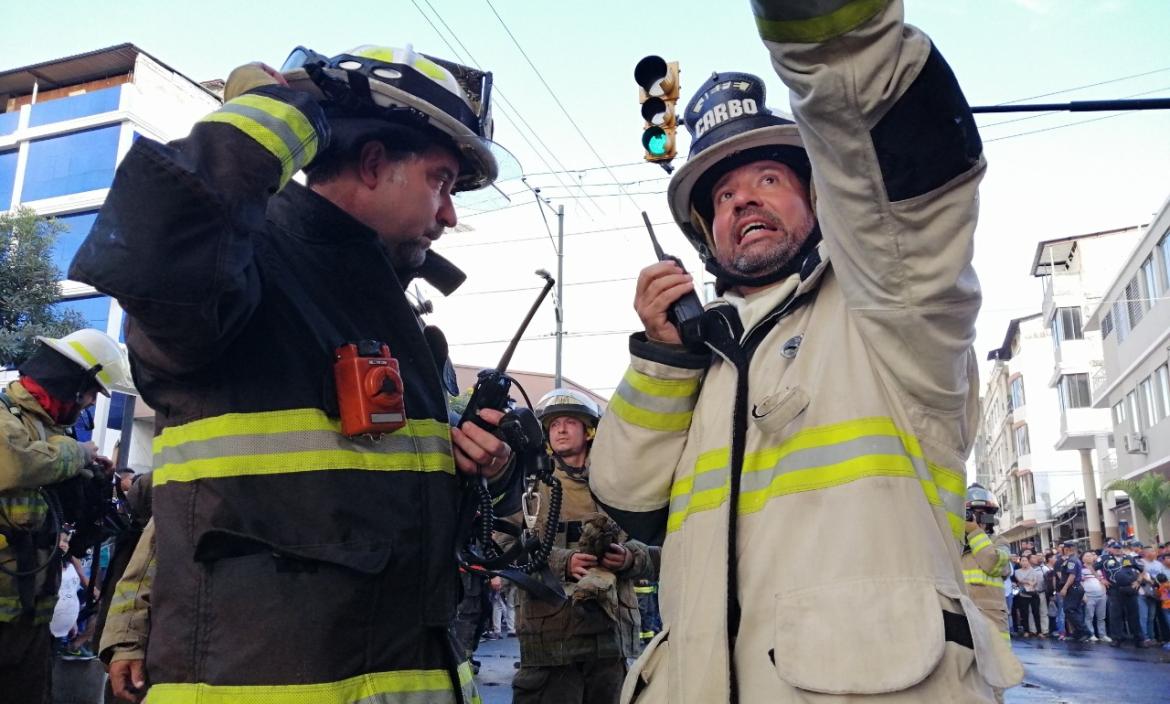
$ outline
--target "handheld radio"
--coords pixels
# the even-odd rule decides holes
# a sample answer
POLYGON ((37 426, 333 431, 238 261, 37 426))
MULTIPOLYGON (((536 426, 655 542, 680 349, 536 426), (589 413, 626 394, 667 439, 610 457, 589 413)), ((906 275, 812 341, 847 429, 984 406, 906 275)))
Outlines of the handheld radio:
MULTIPOLYGON (((693 290, 681 297, 671 305, 667 313, 667 318, 677 329, 684 346, 694 351, 705 351, 701 326, 701 320, 704 310, 698 295, 693 290)), ((659 261, 673 261, 685 272, 685 268, 679 258, 665 253, 657 240, 651 223, 647 213, 643 210, 642 215, 657 257, 659 261)))

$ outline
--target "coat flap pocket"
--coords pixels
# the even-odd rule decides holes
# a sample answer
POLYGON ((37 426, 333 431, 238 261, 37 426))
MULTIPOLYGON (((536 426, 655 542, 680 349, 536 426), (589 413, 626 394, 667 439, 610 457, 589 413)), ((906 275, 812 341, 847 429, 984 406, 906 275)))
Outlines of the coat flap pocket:
POLYGON ((828 694, 874 694, 902 691, 925 679, 937 666, 944 652, 944 626, 939 597, 933 583, 906 579, 880 579, 845 582, 776 596, 774 634, 776 670, 781 678, 796 688, 828 694))
POLYGON ((752 407, 751 412, 752 420, 761 431, 767 433, 776 433, 781 431, 804 411, 810 402, 809 396, 798 386, 793 386, 781 390, 767 396, 762 399, 752 407))

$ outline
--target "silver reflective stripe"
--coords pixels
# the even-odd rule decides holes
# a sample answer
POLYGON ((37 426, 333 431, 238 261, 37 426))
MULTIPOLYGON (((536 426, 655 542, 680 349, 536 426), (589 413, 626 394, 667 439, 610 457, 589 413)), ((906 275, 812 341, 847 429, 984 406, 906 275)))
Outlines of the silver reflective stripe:
POLYGON ((661 396, 648 394, 638 390, 627 380, 623 379, 614 393, 620 396, 630 404, 641 409, 661 414, 678 413, 690 413, 695 407, 697 400, 697 395, 680 396, 661 396))
POLYGON ((386 434, 373 441, 362 438, 348 438, 333 431, 319 430, 299 430, 285 433, 268 433, 252 435, 237 435, 187 442, 174 446, 161 448, 155 455, 155 466, 184 463, 189 461, 242 455, 253 456, 340 450, 349 452, 400 453, 406 452, 435 453, 451 453, 451 442, 448 438, 433 436, 417 437, 402 431, 392 434, 386 434))
POLYGON ((224 113, 234 113, 252 120, 273 132, 284 144, 288 151, 285 158, 293 158, 301 152, 304 146, 291 127, 286 121, 263 110, 248 105, 244 105, 234 101, 230 101, 224 104, 219 112, 224 113))

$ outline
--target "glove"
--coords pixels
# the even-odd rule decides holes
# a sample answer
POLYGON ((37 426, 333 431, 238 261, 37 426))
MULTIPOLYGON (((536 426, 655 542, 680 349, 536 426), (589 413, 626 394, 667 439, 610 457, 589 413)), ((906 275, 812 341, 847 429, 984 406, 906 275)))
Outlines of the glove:
POLYGON ((226 83, 224 91, 224 102, 229 101, 253 89, 267 85, 279 85, 288 87, 288 83, 284 76, 275 69, 261 62, 254 62, 238 67, 231 72, 226 83))

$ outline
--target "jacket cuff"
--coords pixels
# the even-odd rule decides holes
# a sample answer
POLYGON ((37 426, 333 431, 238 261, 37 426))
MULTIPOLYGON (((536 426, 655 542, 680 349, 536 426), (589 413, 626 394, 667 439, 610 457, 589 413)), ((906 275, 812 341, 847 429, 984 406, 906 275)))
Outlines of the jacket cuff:
POLYGON ((682 345, 675 345, 653 341, 648 338, 643 331, 631 335, 629 345, 630 353, 635 357, 660 364, 694 370, 704 370, 710 365, 711 357, 709 353, 695 353, 690 351, 682 345))
POLYGON ((764 40, 780 43, 819 43, 847 33, 869 20, 885 8, 890 0, 831 0, 815 3, 815 10, 810 12, 805 3, 795 3, 782 0, 752 0, 752 7, 759 33, 764 40))

